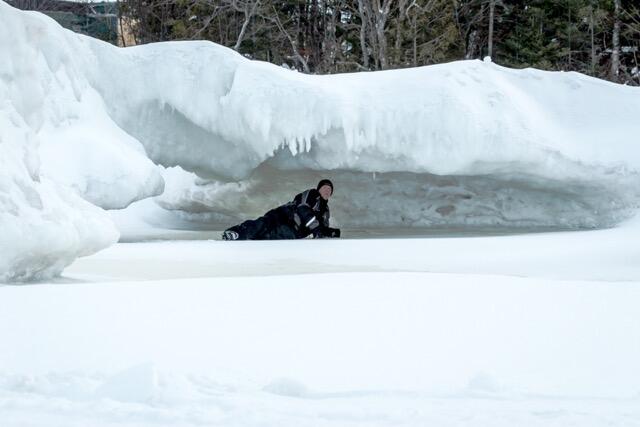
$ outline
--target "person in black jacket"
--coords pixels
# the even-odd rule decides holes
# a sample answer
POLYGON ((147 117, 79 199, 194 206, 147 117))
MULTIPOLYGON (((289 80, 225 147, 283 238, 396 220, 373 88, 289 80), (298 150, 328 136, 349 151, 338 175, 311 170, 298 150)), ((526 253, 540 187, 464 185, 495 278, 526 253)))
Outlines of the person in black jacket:
POLYGON ((322 179, 315 189, 310 189, 296 195, 292 201, 269 211, 260 218, 253 220, 249 220, 225 230, 222 235, 223 240, 266 240, 299 239, 311 235, 315 238, 340 237, 340 230, 329 226, 330 213, 328 203, 328 199, 333 195, 333 183, 327 179, 322 179))

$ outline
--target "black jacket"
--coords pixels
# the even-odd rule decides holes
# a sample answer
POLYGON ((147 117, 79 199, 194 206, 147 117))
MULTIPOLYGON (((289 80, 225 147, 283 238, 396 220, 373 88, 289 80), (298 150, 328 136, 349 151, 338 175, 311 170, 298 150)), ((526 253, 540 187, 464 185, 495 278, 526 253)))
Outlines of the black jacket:
POLYGON ((340 230, 329 227, 330 213, 328 202, 323 199, 317 189, 310 189, 296 195, 293 201, 286 204, 291 208, 292 218, 296 231, 300 238, 313 234, 313 238, 332 237, 340 237, 340 230))

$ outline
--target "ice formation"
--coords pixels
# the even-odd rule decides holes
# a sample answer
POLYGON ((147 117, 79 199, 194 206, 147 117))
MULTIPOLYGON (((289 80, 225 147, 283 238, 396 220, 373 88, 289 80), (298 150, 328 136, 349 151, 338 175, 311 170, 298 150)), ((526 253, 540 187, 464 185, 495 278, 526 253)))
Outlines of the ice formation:
POLYGON ((513 70, 480 61, 468 61, 404 70, 324 76, 306 75, 264 63, 248 60, 228 49, 204 41, 147 45, 117 51, 92 42, 100 75, 129 75, 129 79, 116 81, 94 77, 94 85, 104 97, 112 117, 145 145, 152 159, 169 166, 177 165, 231 180, 247 177, 262 163, 278 156, 284 146, 293 155, 285 162, 287 168, 337 169, 384 172, 397 171, 446 175, 473 175, 513 172, 562 179, 591 175, 594 168, 605 169, 623 164, 640 167, 640 151, 630 136, 639 126, 634 116, 640 107, 640 90, 594 79, 575 73, 556 73, 533 70, 513 70))
MULTIPOLYGON (((371 173, 339 170, 330 172, 337 189, 330 202, 333 224, 340 227, 357 228, 386 228, 409 227, 468 228, 553 229, 598 228, 612 225, 629 216, 638 202, 638 193, 633 187, 633 177, 627 177, 605 182, 591 181, 557 181, 547 178, 508 175, 448 176, 403 172, 371 173)), ((320 171, 296 170, 285 173, 265 164, 256 169, 250 179, 237 182, 225 182, 204 179, 176 167, 164 171, 168 190, 154 200, 163 208, 174 212, 173 226, 179 228, 198 226, 219 229, 247 218, 261 215, 265 208, 285 203, 302 189, 312 186, 327 173, 320 171)))
MULTIPOLYGON (((17 125, 21 123, 22 117, 16 112, 7 111, 6 107, 0 111, 0 283, 8 281, 43 279, 58 274, 78 256, 88 255, 114 243, 118 239, 119 233, 104 211, 83 200, 72 192, 39 175, 37 155, 34 148, 34 135, 17 125)), ((0 99, 4 93, 0 83, 0 99)))
POLYGON ((158 201, 164 208, 190 214, 196 220, 210 219, 214 227, 261 213, 313 184, 318 177, 331 176, 338 187, 333 205, 334 218, 344 226, 359 227, 397 226, 431 226, 600 227, 613 225, 638 206, 638 171, 640 167, 640 148, 633 138, 640 128, 636 115, 640 108, 640 90, 599 80, 578 74, 509 69, 484 61, 465 61, 406 70, 322 76, 307 75, 242 57, 233 51, 207 42, 178 42, 117 49, 90 42, 97 62, 90 72, 92 84, 104 98, 111 117, 130 134, 141 141, 153 161, 167 167, 176 166, 199 175, 177 180, 158 201), (126 75, 126 80, 104 79, 104 75, 126 75))
POLYGON ((73 187, 88 201, 105 208, 122 208, 134 201, 162 192, 163 182, 155 166, 146 156, 141 144, 117 126, 106 113, 103 100, 87 79, 86 71, 95 59, 85 45, 100 42, 80 36, 63 29, 51 19, 41 14, 20 12, 0 2, 0 76, 2 111, 12 107, 21 119, 20 128, 28 129, 35 134, 42 163, 41 173, 57 182, 73 187))
MULTIPOLYGON (((157 201, 165 209, 221 225, 261 213, 315 183, 319 177, 331 177, 337 186, 332 206, 336 224, 349 227, 486 226, 602 227, 614 224, 639 205, 640 147, 632 136, 639 134, 640 90, 594 79, 580 74, 508 69, 489 62, 467 61, 403 70, 323 76, 306 75, 265 63, 249 60, 231 50, 208 42, 170 42, 121 49, 63 29, 45 15, 17 11, 0 1, 0 145, 6 165, 0 176, 2 229, 12 228, 16 237, 30 235, 39 227, 63 230, 84 209, 72 228, 84 229, 81 221, 107 221, 100 211, 78 201, 73 192, 95 205, 107 209, 123 208, 135 201, 162 193, 166 181, 167 189, 157 201), (58 210, 49 217, 33 203, 32 190, 58 210), (16 209, 33 212, 33 220, 14 217, 16 209)), ((64 253, 65 260, 105 245, 113 239, 111 224, 107 222, 100 228, 76 233, 75 249, 64 253)), ((17 274, 10 259, 24 259, 32 250, 4 235, 0 275, 29 276, 28 269, 17 274)), ((46 265, 59 264, 54 252, 48 252, 46 265)))
POLYGON ((41 14, 18 12, 0 1, 0 230, 0 282, 44 278, 57 274, 77 257, 95 252, 117 241, 118 231, 105 212, 90 203, 106 208, 123 207, 138 199, 161 193, 163 181, 155 166, 145 155, 142 146, 118 127, 106 114, 101 98, 83 76, 85 66, 81 65, 82 38, 63 30, 53 21, 41 14), (83 201, 76 193, 91 202, 83 201))

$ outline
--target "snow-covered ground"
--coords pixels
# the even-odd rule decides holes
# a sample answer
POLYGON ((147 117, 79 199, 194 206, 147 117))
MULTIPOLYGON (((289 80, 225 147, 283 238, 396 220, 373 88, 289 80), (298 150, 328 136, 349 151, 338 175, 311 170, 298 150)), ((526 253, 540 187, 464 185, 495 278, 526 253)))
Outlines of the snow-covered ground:
POLYGON ((427 425, 450 426, 634 426, 640 424, 638 308, 640 293, 636 283, 543 280, 538 278, 421 273, 335 273, 330 274, 214 279, 208 278, 110 284, 29 287, 2 289, 1 360, 4 373, 0 377, 0 415, 5 426, 134 425, 298 426, 303 425, 342 426, 427 425))
POLYGON ((131 425, 318 426, 436 425, 441 426, 640 426, 640 250, 640 221, 634 220, 615 230, 481 237, 390 239, 309 240, 276 242, 170 241, 120 244, 74 263, 56 283, 0 287, 0 417, 7 426, 131 425))

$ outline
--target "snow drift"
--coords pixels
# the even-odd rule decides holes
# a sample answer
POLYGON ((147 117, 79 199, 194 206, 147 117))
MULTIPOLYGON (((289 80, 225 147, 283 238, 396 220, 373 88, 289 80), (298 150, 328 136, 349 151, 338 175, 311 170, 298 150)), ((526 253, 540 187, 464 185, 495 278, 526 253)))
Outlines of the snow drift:
POLYGON ((119 128, 106 113, 103 100, 86 78, 86 71, 93 58, 84 44, 96 42, 62 29, 57 23, 42 14, 20 12, 0 2, 0 50, 2 57, 0 67, 3 113, 10 106, 22 119, 21 128, 27 129, 35 134, 42 162, 41 174, 75 188, 84 198, 97 205, 108 209, 125 207, 132 202, 162 192, 162 180, 152 162, 148 160, 140 143, 119 128))
POLYGON ((93 204, 107 208, 123 207, 135 200, 162 192, 162 179, 152 162, 147 159, 140 144, 116 126, 104 111, 102 99, 84 77, 84 67, 78 58, 83 53, 81 38, 64 30, 42 14, 18 12, 0 1, 0 230, 0 281, 45 278, 57 274, 77 257, 95 252, 117 241, 118 231, 105 212, 80 198, 77 193, 93 204))
MULTIPOLYGON (((319 177, 331 177, 337 187, 332 210, 337 224, 350 227, 445 226, 602 227, 614 224, 638 207, 640 149, 632 136, 639 134, 640 89, 612 84, 578 74, 506 69, 489 62, 467 61, 405 70, 325 76, 306 75, 265 63, 251 61, 229 49, 207 42, 169 42, 122 49, 65 30, 42 14, 17 11, 0 1, 0 137, 5 167, 1 173, 2 229, 13 227, 16 238, 34 235, 35 229, 64 230, 79 211, 85 211, 74 224, 74 249, 47 252, 47 266, 99 248, 113 240, 113 229, 101 212, 79 202, 73 193, 104 209, 120 209, 135 201, 162 193, 165 179, 168 187, 158 202, 163 208, 222 225, 258 214, 316 182, 319 177), (59 214, 48 216, 20 193, 32 189, 57 207, 59 214), (16 204, 20 210, 32 210, 33 221, 11 215, 16 204), (91 221, 105 221, 102 227, 84 227, 91 221), (156 164, 166 167, 164 181, 156 164)), ((29 276, 27 269, 18 274, 13 259, 38 258, 29 249, 4 235, 2 277, 29 276)))
MULTIPOLYGON (((72 192, 58 186, 38 174, 38 158, 33 148, 33 135, 15 125, 21 121, 20 115, 0 108, 0 153, 0 282, 30 279, 42 279, 58 274, 78 256, 88 255, 114 243, 118 238, 118 231, 102 210, 83 200, 72 192)), ((4 88, 0 83, 0 99, 4 88)))
MULTIPOLYGON (((118 49, 99 43, 87 43, 96 61, 89 74, 92 84, 103 97, 110 115, 126 132, 140 140, 153 161, 167 167, 178 166, 195 174, 190 179, 182 175, 159 200, 161 206, 219 226, 263 213, 269 207, 290 200, 295 193, 315 184, 320 177, 330 176, 336 184, 336 197, 332 203, 334 216, 343 226, 358 227, 403 226, 432 226, 601 227, 613 225, 638 206, 638 175, 640 148, 633 138, 640 129, 636 115, 640 108, 640 89, 613 84, 578 74, 506 69, 490 62, 468 61, 404 70, 324 76, 307 75, 244 58, 232 50, 206 42, 173 42, 118 49), (128 79, 108 80, 106 76, 126 75, 128 79)), ((177 178, 181 173, 171 172, 164 177, 177 178)))

